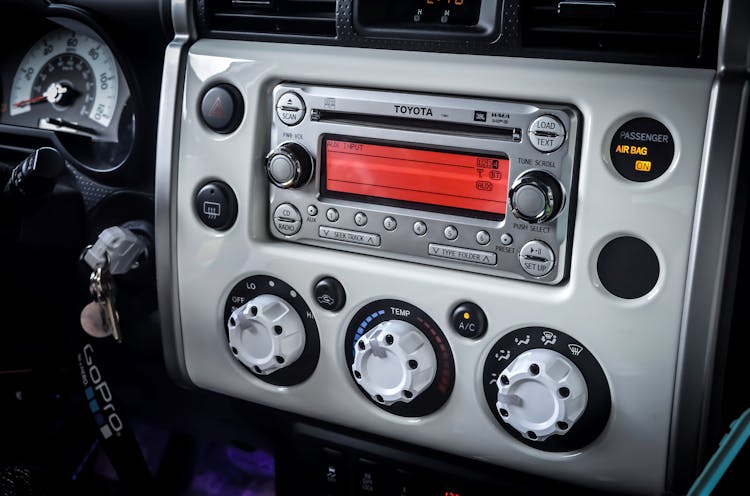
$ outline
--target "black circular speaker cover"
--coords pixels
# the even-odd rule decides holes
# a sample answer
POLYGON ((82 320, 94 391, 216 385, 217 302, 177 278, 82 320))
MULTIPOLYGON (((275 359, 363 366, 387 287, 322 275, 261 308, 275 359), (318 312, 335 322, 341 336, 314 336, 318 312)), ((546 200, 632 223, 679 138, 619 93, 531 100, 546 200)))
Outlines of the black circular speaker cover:
POLYGON ((606 290, 615 296, 625 299, 636 299, 648 294, 656 285, 660 271, 659 261, 653 249, 645 242, 638 238, 630 236, 617 237, 609 242, 602 248, 597 261, 597 271, 599 279, 606 290))

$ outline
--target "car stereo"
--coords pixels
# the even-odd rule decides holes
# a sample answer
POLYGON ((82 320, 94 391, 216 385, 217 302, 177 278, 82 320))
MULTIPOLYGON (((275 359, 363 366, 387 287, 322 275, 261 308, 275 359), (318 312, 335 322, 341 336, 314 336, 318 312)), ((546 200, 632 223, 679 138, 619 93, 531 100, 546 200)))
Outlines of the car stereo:
POLYGON ((574 201, 578 112, 570 106, 514 102, 303 85, 281 84, 275 88, 270 152, 266 162, 270 191, 269 229, 277 239, 382 257, 551 284, 558 283, 565 278, 574 201))

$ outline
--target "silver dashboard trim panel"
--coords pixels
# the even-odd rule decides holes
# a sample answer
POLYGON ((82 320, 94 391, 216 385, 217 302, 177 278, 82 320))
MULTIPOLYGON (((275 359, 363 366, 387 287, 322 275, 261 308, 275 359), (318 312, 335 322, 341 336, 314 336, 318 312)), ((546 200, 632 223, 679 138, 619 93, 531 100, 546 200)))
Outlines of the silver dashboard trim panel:
POLYGON ((183 386, 191 386, 183 352, 176 267, 177 251, 175 243, 177 226, 174 195, 177 176, 175 172, 177 166, 180 129, 181 103, 184 84, 184 71, 186 64, 188 46, 195 33, 192 16, 193 0, 172 0, 171 7, 172 19, 175 36, 165 50, 159 109, 156 154, 155 183, 155 248, 157 287, 163 354, 167 371, 173 380, 183 386))
POLYGON ((688 271, 673 407, 666 489, 680 493, 685 493, 697 474, 706 452, 712 452, 715 447, 708 445, 708 425, 717 355, 720 351, 719 338, 725 287, 728 255, 742 142, 750 97, 748 70, 750 62, 750 46, 746 40, 750 22, 750 2, 726 0, 723 7, 719 53, 718 74, 713 86, 705 142, 688 271), (701 262, 711 260, 710 265, 701 262))
POLYGON ((335 47, 211 40, 200 40, 190 47, 182 105, 179 177, 175 191, 178 257, 171 261, 178 272, 182 347, 191 381, 195 386, 335 424, 519 470, 601 488, 653 494, 664 490, 678 350, 694 216, 714 71, 574 62, 504 59, 489 65, 485 57, 444 54, 420 54, 335 47), (263 162, 268 150, 272 90, 278 83, 294 80, 303 73, 310 84, 343 86, 444 94, 447 87, 460 96, 568 103, 581 111, 583 124, 579 185, 570 277, 564 285, 547 286, 465 272, 391 260, 368 263, 374 257, 276 240, 268 230, 268 185, 263 162), (595 354, 605 371, 612 390, 613 409, 608 426, 597 441, 573 454, 542 453, 512 441, 497 424, 483 398, 481 366, 494 342, 508 332, 527 325, 549 326, 570 334, 595 354), (444 407, 427 417, 404 421, 376 410, 361 394, 346 371, 341 343, 347 324, 359 306, 381 297, 396 296, 422 308, 442 329, 450 329, 450 309, 469 295, 485 312, 492 325, 481 342, 471 342, 449 331, 445 336, 454 354, 459 380, 444 407), (279 276, 303 295, 309 295, 314 281, 324 274, 337 278, 347 289, 347 307, 335 314, 311 307, 321 333, 321 360, 309 380, 290 388, 277 388, 260 382, 234 361, 226 342, 223 312, 229 288, 246 275, 259 273, 279 276), (622 123, 638 115, 658 118, 672 131, 679 152, 672 167, 658 179, 645 185, 626 182, 607 160, 612 136, 622 123), (652 293, 638 300, 620 300, 607 293, 596 276, 596 255, 608 240, 624 234, 639 236, 655 248, 663 270, 652 293), (236 85, 244 97, 247 111, 239 128, 230 135, 217 135, 201 124, 198 101, 205 88, 218 82, 236 85), (231 229, 217 234, 199 221, 192 206, 195 188, 210 177, 232 184, 240 204, 237 222, 231 229))

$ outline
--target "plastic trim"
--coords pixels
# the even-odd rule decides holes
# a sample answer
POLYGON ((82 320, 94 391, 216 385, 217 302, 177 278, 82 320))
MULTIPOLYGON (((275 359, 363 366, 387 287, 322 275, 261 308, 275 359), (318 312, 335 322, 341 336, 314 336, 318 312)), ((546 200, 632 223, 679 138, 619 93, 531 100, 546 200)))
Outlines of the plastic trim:
POLYGON ((185 363, 181 333, 177 271, 173 269, 177 254, 174 242, 176 234, 176 209, 172 193, 176 186, 177 148, 179 144, 181 108, 180 104, 183 93, 187 48, 195 35, 192 19, 192 0, 172 0, 171 9, 175 37, 166 48, 164 62, 159 109, 155 179, 155 247, 157 288, 164 359, 168 373, 175 382, 184 387, 192 386, 185 363))

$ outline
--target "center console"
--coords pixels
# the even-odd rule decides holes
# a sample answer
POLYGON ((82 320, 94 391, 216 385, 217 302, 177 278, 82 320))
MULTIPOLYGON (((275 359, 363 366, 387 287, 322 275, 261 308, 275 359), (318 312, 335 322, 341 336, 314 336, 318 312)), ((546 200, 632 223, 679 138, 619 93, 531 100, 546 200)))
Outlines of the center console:
MULTIPOLYGON (((200 38, 167 61, 164 84, 177 90, 174 108, 163 107, 161 128, 175 137, 171 147, 161 146, 159 201, 170 257, 162 267, 162 306, 168 301, 167 354, 174 376, 183 382, 347 429, 468 460, 604 490, 654 494, 666 488, 685 301, 690 288, 691 254, 701 178, 707 173, 704 150, 715 72, 709 69, 643 66, 332 46, 200 38)), ((384 24, 377 9, 368 12, 361 32, 399 30, 399 24, 384 24)), ((475 12, 478 39, 493 32, 479 27, 499 11, 475 12)), ((314 452, 334 456, 342 441, 319 441, 314 452)), ((424 11, 426 29, 455 33, 455 25, 442 25, 424 11)), ((366 456, 361 446, 350 451, 366 456)))

